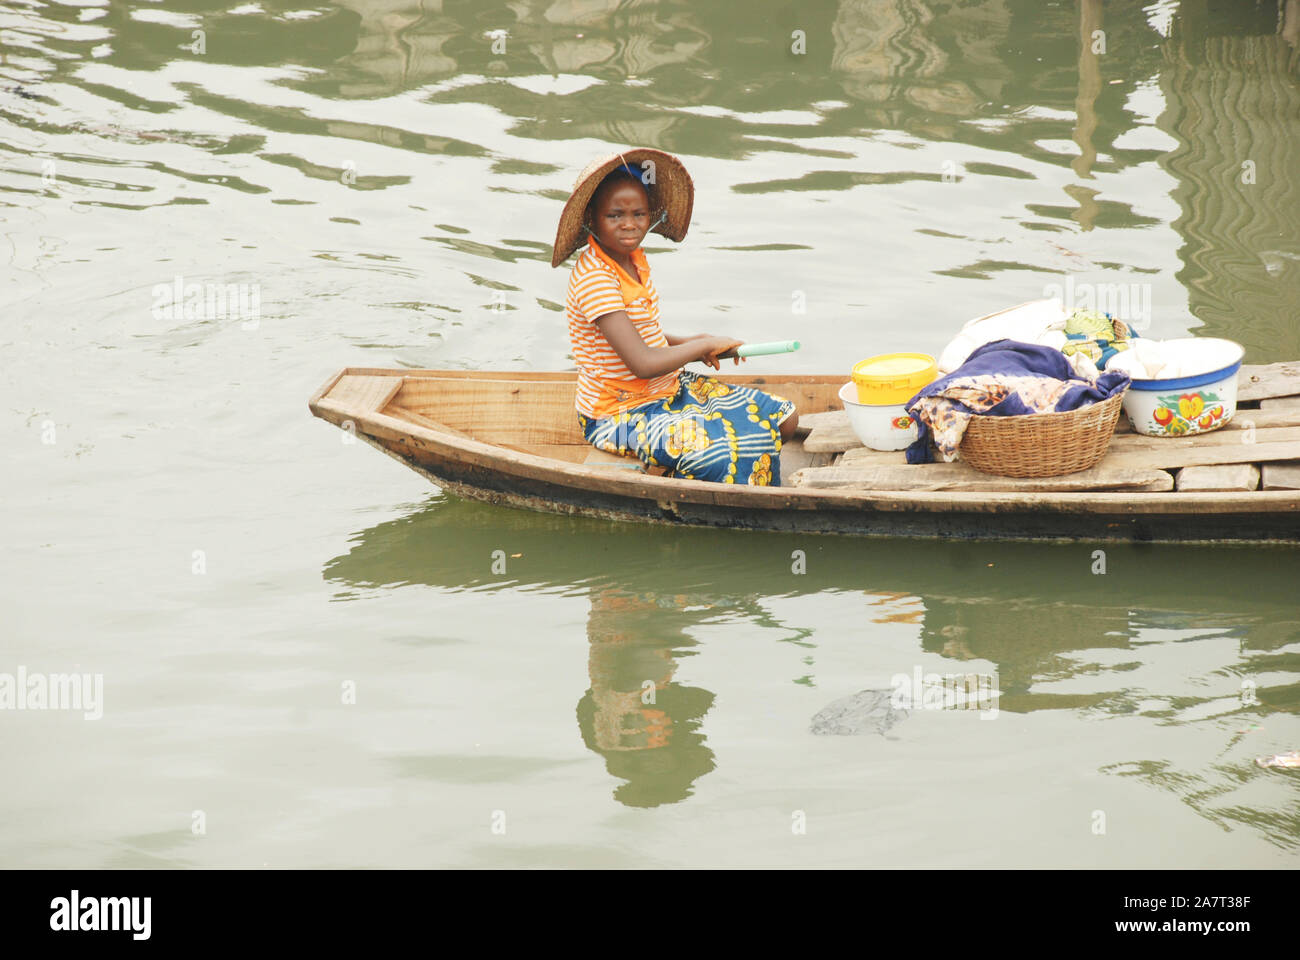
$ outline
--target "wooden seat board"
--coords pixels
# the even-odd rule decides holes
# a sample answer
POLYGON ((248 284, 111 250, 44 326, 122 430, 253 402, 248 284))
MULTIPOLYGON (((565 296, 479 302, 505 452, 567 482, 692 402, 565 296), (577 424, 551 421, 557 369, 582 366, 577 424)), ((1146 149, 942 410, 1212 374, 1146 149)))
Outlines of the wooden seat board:
POLYGON ((1173 477, 1165 471, 1140 468, 1096 468, 1060 477, 1019 479, 985 474, 962 462, 926 464, 921 465, 865 463, 859 460, 845 465, 800 470, 792 479, 793 485, 821 489, 858 488, 871 490, 1005 492, 1060 492, 1106 490, 1123 490, 1127 492, 1158 492, 1171 490, 1174 484, 1173 477))
POLYGON ((330 401, 342 407, 350 408, 356 412, 368 413, 380 410, 389 402, 402 386, 403 382, 402 378, 377 376, 343 375, 338 380, 325 397, 330 401))
POLYGON ((1264 365, 1242 365, 1238 377, 1238 401, 1249 401, 1280 397, 1300 395, 1300 361, 1287 361, 1264 365))

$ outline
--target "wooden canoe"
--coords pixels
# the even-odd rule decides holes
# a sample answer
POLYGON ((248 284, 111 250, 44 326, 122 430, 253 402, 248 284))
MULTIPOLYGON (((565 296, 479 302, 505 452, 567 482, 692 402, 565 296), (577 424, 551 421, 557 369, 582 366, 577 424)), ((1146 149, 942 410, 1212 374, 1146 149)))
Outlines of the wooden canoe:
POLYGON ((1300 543, 1300 491, 1286 480, 1300 471, 1300 400, 1275 401, 1273 397, 1300 397, 1300 364, 1242 367, 1237 427, 1247 426, 1252 436, 1228 437, 1224 431, 1171 441, 1118 435, 1093 477, 1027 482, 980 475, 976 484, 952 468, 970 470, 961 463, 904 467, 901 453, 876 455, 843 438, 837 393, 844 380, 841 376, 722 376, 723 381, 752 384, 794 400, 813 434, 787 443, 781 453, 784 487, 770 488, 726 485, 674 478, 591 462, 593 452, 580 433, 573 407, 575 374, 557 373, 346 368, 330 377, 308 402, 311 412, 388 453, 451 494, 506 506, 610 519, 812 533, 975 539, 1300 543), (1164 469, 1222 463, 1272 468, 1281 489, 1181 493, 1164 469), (840 470, 858 472, 841 484, 825 469, 838 461, 840 470), (1123 488, 1098 488, 1114 481, 1123 488))

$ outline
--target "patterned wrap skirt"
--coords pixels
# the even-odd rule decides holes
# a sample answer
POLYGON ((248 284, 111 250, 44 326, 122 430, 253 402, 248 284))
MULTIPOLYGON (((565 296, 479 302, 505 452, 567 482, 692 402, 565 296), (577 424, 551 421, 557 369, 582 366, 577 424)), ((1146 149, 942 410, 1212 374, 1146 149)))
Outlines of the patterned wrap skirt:
POLYGON ((780 486, 780 424, 796 410, 793 401, 746 386, 726 383, 682 369, 677 393, 673 397, 655 400, 595 420, 578 414, 585 438, 594 446, 611 453, 634 455, 648 465, 666 468, 676 477, 726 483, 780 486))

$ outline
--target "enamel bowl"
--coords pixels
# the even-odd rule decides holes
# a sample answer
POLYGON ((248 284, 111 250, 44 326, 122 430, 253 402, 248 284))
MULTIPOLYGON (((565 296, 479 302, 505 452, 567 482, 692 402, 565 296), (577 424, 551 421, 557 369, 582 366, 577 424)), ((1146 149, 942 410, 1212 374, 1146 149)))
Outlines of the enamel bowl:
POLYGON ((904 449, 918 438, 917 425, 901 403, 882 405, 861 404, 857 400, 857 385, 851 381, 842 386, 838 395, 847 413, 851 427, 860 441, 869 448, 880 451, 895 451, 904 449))
POLYGON ((1235 342, 1217 338, 1189 338, 1184 341, 1167 341, 1166 345, 1181 349, 1188 355, 1181 361, 1181 369, 1202 367, 1204 372, 1173 378, 1148 380, 1134 379, 1123 400, 1123 408, 1137 433, 1159 437, 1178 437, 1213 431, 1227 424, 1235 413, 1238 375, 1245 349, 1235 342))

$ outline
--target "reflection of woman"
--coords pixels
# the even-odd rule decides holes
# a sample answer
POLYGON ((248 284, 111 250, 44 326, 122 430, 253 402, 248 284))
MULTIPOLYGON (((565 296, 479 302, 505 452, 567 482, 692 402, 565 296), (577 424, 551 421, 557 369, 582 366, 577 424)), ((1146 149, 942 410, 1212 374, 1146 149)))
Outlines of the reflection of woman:
POLYGON ((585 745, 605 758, 607 771, 626 782, 614 790, 615 799, 629 806, 646 807, 680 801, 690 795, 695 779, 715 768, 713 757, 699 728, 714 699, 710 692, 671 682, 676 668, 673 651, 692 642, 683 634, 684 616, 672 614, 683 606, 681 598, 631 593, 610 588, 593 590, 588 622, 590 687, 577 706, 578 722, 585 745))

